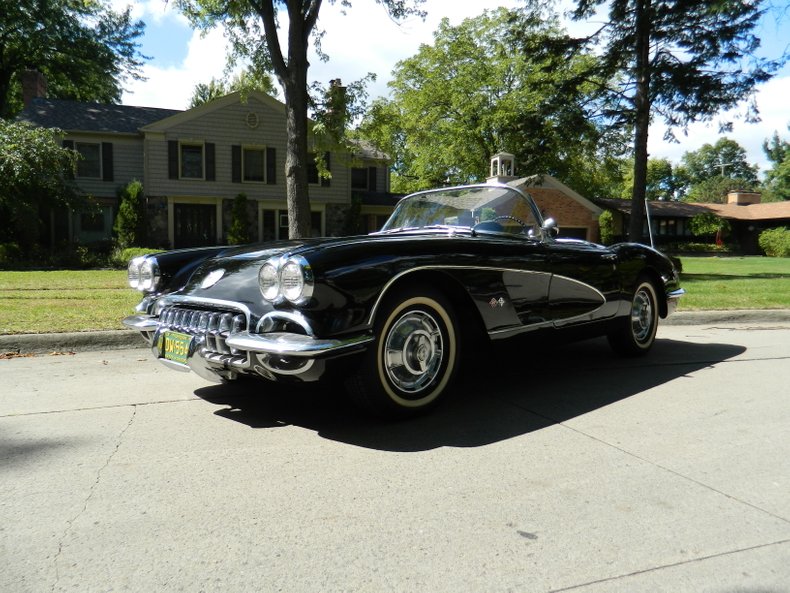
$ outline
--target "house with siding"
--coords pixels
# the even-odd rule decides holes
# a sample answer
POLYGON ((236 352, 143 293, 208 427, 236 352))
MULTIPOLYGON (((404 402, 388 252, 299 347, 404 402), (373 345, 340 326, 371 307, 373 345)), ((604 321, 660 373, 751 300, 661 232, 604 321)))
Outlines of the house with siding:
MULTIPOLYGON (((63 143, 81 155, 75 174, 75 182, 95 206, 84 212, 51 214, 50 245, 66 240, 87 244, 109 239, 118 205, 117 190, 135 179, 143 182, 148 232, 147 246, 177 248, 226 243, 233 199, 243 193, 248 199, 251 237, 260 241, 288 237, 285 179, 286 126, 284 105, 273 97, 253 90, 243 96, 237 92, 186 111, 65 101, 31 95, 19 119, 41 127, 58 128, 64 132, 63 143)), ((352 154, 336 152, 323 155, 332 178, 322 179, 313 165, 308 172, 313 236, 338 235, 350 227, 364 233, 378 229, 391 211, 398 198, 389 192, 389 164, 385 155, 361 144, 352 154)))

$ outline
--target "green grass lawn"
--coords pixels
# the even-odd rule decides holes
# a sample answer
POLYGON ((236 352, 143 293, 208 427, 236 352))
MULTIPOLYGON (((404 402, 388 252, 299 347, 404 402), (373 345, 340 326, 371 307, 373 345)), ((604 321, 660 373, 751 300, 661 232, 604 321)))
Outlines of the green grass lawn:
MULTIPOLYGON (((0 272, 0 334, 61 332, 122 329, 121 319, 133 313, 134 306, 140 301, 140 293, 127 287, 125 271, 102 270, 92 271, 0 272)), ((790 308, 790 259, 750 257, 683 257, 682 287, 688 292, 681 300, 679 310, 767 309, 790 308)))
POLYGON ((61 332, 122 329, 121 319, 134 312, 134 306, 140 301, 140 293, 129 288, 126 282, 126 271, 100 270, 90 271, 4 272, 0 272, 0 334, 61 332))
POLYGON ((769 309, 779 309, 790 308, 790 258, 738 257, 682 257, 681 285, 686 291, 686 295, 680 300, 679 311, 706 310, 769 309))

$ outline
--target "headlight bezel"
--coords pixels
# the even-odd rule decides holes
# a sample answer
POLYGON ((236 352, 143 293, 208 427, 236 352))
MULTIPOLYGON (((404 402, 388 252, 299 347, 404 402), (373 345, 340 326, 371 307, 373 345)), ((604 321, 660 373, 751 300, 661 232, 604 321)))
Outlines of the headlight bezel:
POLYGON ((156 257, 150 256, 138 256, 131 260, 127 269, 127 277, 129 286, 144 293, 153 293, 158 290, 161 277, 161 271, 156 257))
POLYGON ((271 258, 262 265, 258 275, 259 287, 264 300, 273 304, 280 304, 284 302, 288 302, 296 306, 305 304, 312 298, 314 291, 314 278, 311 266, 303 256, 284 256, 271 258))

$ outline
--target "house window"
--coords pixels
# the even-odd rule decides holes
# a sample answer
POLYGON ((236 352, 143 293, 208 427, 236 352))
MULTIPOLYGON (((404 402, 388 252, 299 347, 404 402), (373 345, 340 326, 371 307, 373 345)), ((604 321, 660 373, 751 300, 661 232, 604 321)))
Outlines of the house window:
POLYGON ((364 190, 368 190, 368 169, 364 168, 354 167, 351 171, 351 185, 352 189, 364 190))
POLYGON ((264 176, 265 168, 265 152, 263 148, 245 148, 243 150, 243 180, 247 182, 263 182, 265 178, 264 176))
POLYGON ((105 229, 105 215, 104 211, 100 210, 98 211, 82 212, 80 215, 80 229, 82 232, 103 233, 105 229))
POLYGON ((79 142, 75 144, 75 149, 81 156, 77 163, 77 176, 83 178, 101 178, 101 145, 98 143, 83 143, 79 142))
POLYGON ((203 148, 203 144, 192 144, 182 143, 180 146, 180 178, 203 179, 204 175, 203 148))
MULTIPOLYGON (((320 178, 318 168, 316 161, 316 153, 310 152, 307 157, 307 176, 309 184, 319 184, 323 187, 328 187, 330 184, 330 178, 320 178)), ((331 166, 330 153, 326 152, 324 155, 324 164, 327 171, 331 171, 331 166)))

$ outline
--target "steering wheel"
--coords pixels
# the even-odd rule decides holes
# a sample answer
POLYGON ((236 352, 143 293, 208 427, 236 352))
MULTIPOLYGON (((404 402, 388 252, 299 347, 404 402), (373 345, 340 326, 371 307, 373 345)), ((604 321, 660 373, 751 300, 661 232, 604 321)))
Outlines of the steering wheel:
POLYGON ((514 216, 508 215, 501 215, 489 220, 485 222, 495 222, 499 220, 510 220, 515 222, 519 224, 525 230, 529 228, 528 224, 520 219, 514 216))

